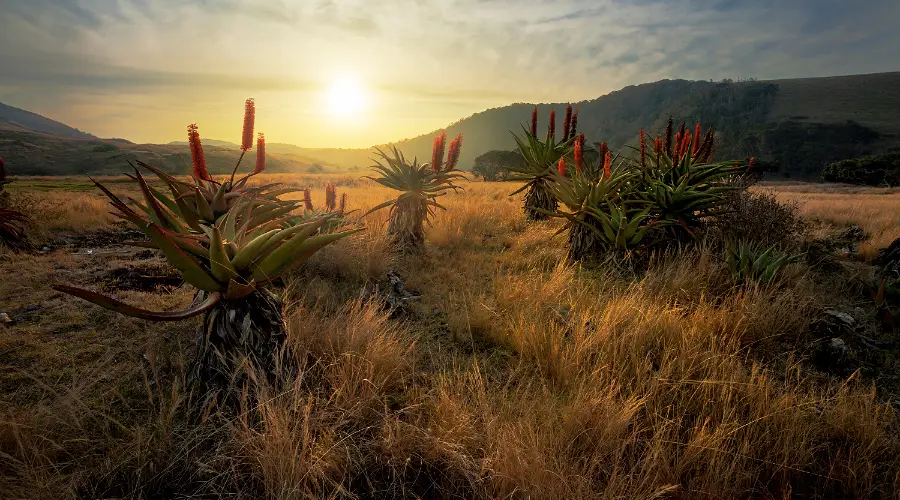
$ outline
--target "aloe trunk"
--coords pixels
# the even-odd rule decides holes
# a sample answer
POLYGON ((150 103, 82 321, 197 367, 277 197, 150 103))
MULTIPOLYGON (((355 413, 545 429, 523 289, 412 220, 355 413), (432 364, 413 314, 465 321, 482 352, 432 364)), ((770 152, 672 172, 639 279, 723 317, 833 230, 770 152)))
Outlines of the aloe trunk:
MULTIPOLYGON (((284 350, 286 335, 280 298, 265 290, 258 290, 238 300, 222 300, 204 314, 196 355, 189 370, 189 383, 208 400, 215 398, 222 402, 235 402, 235 398, 243 391, 244 385, 254 380, 274 382, 279 357, 284 350)), ((198 291, 194 302, 202 302, 206 297, 206 292, 198 291)))
POLYGON ((556 211, 558 207, 558 203, 550 189, 549 184, 549 179, 540 178, 534 181, 529 188, 525 196, 524 203, 524 208, 527 220, 535 221, 548 219, 549 215, 541 210, 552 212, 556 211))
POLYGON ((392 211, 389 223, 388 232, 394 245, 403 251, 412 251, 421 247, 424 242, 424 224, 427 214, 427 209, 419 199, 408 198, 397 202, 392 211))
MULTIPOLYGON (((568 245, 568 255, 571 260, 582 261, 594 259, 601 255, 604 249, 594 231, 584 225, 579 223, 574 223, 569 230, 568 245)), ((594 221, 590 217, 586 217, 585 221, 590 224, 594 221)))

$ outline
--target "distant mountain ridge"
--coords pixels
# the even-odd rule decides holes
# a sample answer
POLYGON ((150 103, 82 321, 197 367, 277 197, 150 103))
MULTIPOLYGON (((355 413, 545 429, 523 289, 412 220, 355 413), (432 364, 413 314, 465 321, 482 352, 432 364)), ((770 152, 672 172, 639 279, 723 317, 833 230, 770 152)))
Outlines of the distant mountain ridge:
POLYGON ((1 103, 0 104, 0 127, 8 129, 19 130, 30 130, 65 137, 81 139, 95 139, 96 137, 90 134, 51 119, 42 116, 38 114, 1 103))
MULTIPOLYGON (((607 141, 614 150, 636 144, 638 130, 645 129, 652 137, 663 128, 668 117, 691 125, 698 121, 716 128, 717 158, 744 158, 753 156, 780 163, 785 174, 800 178, 817 178, 825 164, 841 159, 882 152, 900 145, 900 72, 877 74, 746 82, 670 80, 629 86, 594 99, 571 103, 579 111, 578 128, 592 142, 607 141)), ((462 133, 464 137, 460 166, 468 170, 477 156, 493 149, 513 149, 512 131, 520 134, 534 104, 517 103, 480 112, 442 128, 451 136, 462 133)), ((289 170, 293 164, 306 171, 365 168, 372 164, 373 149, 303 148, 293 144, 267 144, 268 152, 285 160, 280 166, 289 170)), ((39 115, 0 104, 0 156, 22 155, 23 138, 10 139, 11 134, 45 133, 66 138, 99 141, 95 137, 39 115)), ((409 158, 429 159, 435 131, 394 143, 409 158)), ((91 164, 69 162, 50 154, 54 159, 52 168, 33 164, 20 173, 38 170, 48 175, 93 173, 91 164)), ((186 143, 176 142, 161 146, 146 145, 139 147, 120 140, 95 142, 94 148, 100 150, 112 147, 136 150, 160 149, 186 151, 186 143)), ((538 104, 541 130, 545 129, 550 109, 557 110, 559 130, 566 103, 538 104)), ((221 150, 225 156, 238 149, 238 144, 205 138, 203 145, 221 150)), ((170 168, 182 168, 170 161, 170 168)))

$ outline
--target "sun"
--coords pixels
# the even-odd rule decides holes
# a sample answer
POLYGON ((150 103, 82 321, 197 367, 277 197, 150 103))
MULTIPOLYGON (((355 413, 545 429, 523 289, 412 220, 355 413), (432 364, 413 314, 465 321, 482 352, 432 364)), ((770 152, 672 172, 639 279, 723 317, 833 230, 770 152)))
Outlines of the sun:
POLYGON ((328 90, 326 97, 326 101, 329 111, 335 115, 342 116, 346 116, 363 110, 367 103, 367 96, 365 91, 361 85, 355 80, 348 78, 341 78, 333 82, 328 90))

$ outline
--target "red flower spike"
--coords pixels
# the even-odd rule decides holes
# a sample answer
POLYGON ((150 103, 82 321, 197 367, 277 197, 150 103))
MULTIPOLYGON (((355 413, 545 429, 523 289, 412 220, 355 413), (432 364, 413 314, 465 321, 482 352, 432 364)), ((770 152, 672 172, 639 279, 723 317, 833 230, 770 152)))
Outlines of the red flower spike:
POLYGON ((570 137, 570 129, 572 117, 572 109, 571 105, 567 105, 564 121, 564 129, 563 142, 567 141, 570 137))
POLYGON ((254 175, 259 174, 264 171, 265 167, 266 160, 265 151, 265 138, 264 133, 260 132, 257 139, 256 164, 255 168, 253 172, 254 175))
POLYGON ((433 172, 437 173, 441 169, 443 162, 446 139, 446 133, 444 132, 435 137, 434 142, 431 166, 433 172))
POLYGON ((701 125, 698 121, 695 128, 693 147, 692 152, 692 156, 696 157, 699 151, 700 146, 701 142, 701 125))
POLYGON ((555 117, 556 115, 555 110, 551 110, 550 113, 548 128, 548 137, 553 140, 555 140, 555 117))
POLYGON ((604 178, 609 179, 611 175, 611 162, 612 164, 611 152, 607 149, 604 156, 604 178))
POLYGON ((680 149, 682 142, 682 137, 680 131, 675 134, 674 141, 674 148, 672 157, 677 160, 681 158, 681 153, 680 149))
POLYGON ((6 178, 5 163, 1 156, 0 159, 0 182, 2 182, 6 180, 6 178))
POLYGON ((682 155, 687 154, 690 150, 691 143, 692 137, 690 132, 686 132, 682 138, 682 143, 681 149, 682 155))
POLYGON ((557 165, 557 169, 560 175, 565 176, 566 174, 566 169, 565 162, 564 158, 560 158, 557 165))
POLYGON ((571 125, 570 136, 575 136, 577 129, 577 121, 578 115, 577 108, 572 117, 571 125))
POLYGON ((667 156, 672 157, 672 147, 673 121, 671 117, 670 117, 667 123, 665 134, 664 144, 665 152, 667 156))
POLYGON ((304 189, 304 205, 306 210, 311 211, 313 210, 313 206, 311 198, 311 192, 309 188, 304 189))
POLYGON ((347 194, 343 193, 340 198, 339 213, 339 214, 343 215, 345 213, 347 201, 347 194))
POLYGON ((325 199, 326 210, 329 212, 334 212, 336 208, 336 200, 337 202, 336 193, 336 188, 334 184, 328 183, 325 188, 326 194, 326 201, 325 199))
POLYGON ((248 98, 245 102, 245 110, 243 126, 242 143, 242 151, 249 151, 252 147, 254 131, 255 115, 255 103, 253 98, 248 98))
POLYGON ((451 142, 449 147, 448 154, 446 169, 447 173, 448 172, 456 168, 459 159, 462 142, 463 134, 458 134, 451 142))
POLYGON ((646 134, 642 128, 640 131, 640 141, 639 145, 640 157, 640 163, 642 168, 646 168, 646 134))
POLYGON ((188 141, 190 149, 193 168, 193 176, 199 179, 208 181, 212 181, 212 178, 208 172, 197 126, 195 123, 188 126, 188 141))
POLYGON ((661 138, 658 134, 654 141, 654 150, 657 156, 663 153, 662 140, 661 138))
POLYGON ((536 137, 537 132, 537 128, 538 110, 536 105, 532 111, 531 119, 530 130, 531 135, 536 137))
POLYGON ((751 157, 748 164, 747 171, 750 171, 754 165, 755 161, 755 157, 751 157))
POLYGON ((584 163, 583 154, 583 150, 584 142, 585 138, 583 132, 577 136, 574 147, 574 156, 576 172, 579 173, 583 170, 584 163))

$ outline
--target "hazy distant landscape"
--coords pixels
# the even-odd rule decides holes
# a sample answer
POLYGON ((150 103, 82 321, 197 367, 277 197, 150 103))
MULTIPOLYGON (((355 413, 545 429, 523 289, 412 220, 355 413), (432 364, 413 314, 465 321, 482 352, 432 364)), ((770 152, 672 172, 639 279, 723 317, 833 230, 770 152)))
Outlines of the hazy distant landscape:
MULTIPOLYGON (((653 134, 661 131, 670 115, 678 122, 714 124, 718 131, 717 158, 753 157, 781 164, 780 172, 793 178, 818 180, 823 167, 830 162, 883 152, 900 146, 900 115, 893 111, 900 103, 900 72, 865 75, 771 81, 725 82, 697 82, 674 80, 631 86, 593 100, 573 103, 579 114, 579 129, 597 141, 606 141, 614 148, 636 144, 637 136, 632 132, 642 128, 653 134)), ((162 145, 133 144, 122 140, 100 139, 45 118, 0 105, 0 152, 17 175, 91 175, 120 173, 125 160, 142 160, 175 173, 187 173, 185 143, 180 141, 162 145)), ((481 112, 446 126, 447 134, 463 133, 468 140, 460 161, 463 168, 469 170, 475 157, 491 150, 507 150, 515 148, 510 132, 520 132, 532 104, 515 104, 481 112)), ((361 171, 371 165, 372 149, 325 149, 273 143, 269 145, 272 172, 296 173, 361 171)), ((221 173, 231 168, 238 157, 238 146, 231 141, 205 140, 211 151, 211 170, 221 173)), ((432 131, 394 144, 413 157, 426 158, 430 155, 432 131)), ((562 114, 566 103, 538 104, 539 113, 546 115, 551 108, 562 114)))

